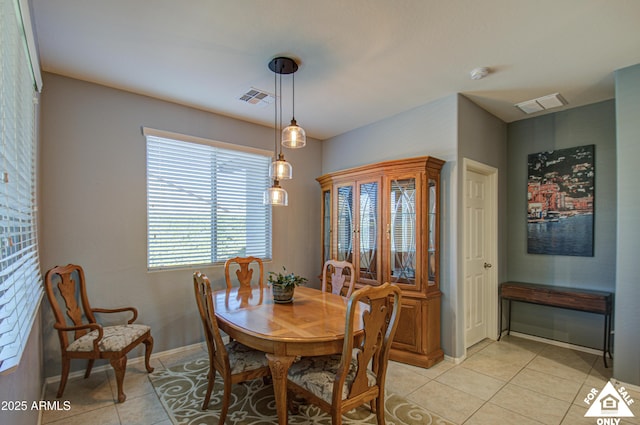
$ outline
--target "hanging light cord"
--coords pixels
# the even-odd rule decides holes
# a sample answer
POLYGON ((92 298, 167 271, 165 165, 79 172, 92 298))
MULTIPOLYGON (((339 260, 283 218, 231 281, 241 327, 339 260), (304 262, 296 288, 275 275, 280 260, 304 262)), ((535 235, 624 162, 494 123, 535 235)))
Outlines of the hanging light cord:
POLYGON ((274 95, 275 97, 274 114, 274 160, 277 161, 278 159, 278 128, 277 124, 278 120, 278 105, 277 82, 277 73, 274 72, 274 95))
POLYGON ((292 73, 292 120, 295 121, 295 73, 296 72, 292 73))
MULTIPOLYGON (((279 93, 280 101, 279 105, 280 109, 279 134, 281 134, 282 130, 282 73, 280 73, 280 80, 279 93)), ((282 146, 280 143, 280 153, 282 153, 282 146)))

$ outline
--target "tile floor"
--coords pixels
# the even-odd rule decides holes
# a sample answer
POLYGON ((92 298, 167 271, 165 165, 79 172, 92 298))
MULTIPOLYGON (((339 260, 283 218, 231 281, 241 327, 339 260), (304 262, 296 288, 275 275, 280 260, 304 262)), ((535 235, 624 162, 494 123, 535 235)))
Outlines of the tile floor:
MULTIPOLYGON (((601 390, 611 375, 611 368, 604 369, 601 357, 594 355, 520 338, 509 336, 498 342, 484 341, 469 349, 467 359, 458 365, 445 361, 429 369, 423 369, 391 361, 387 377, 387 389, 396 393, 457 424, 472 425, 484 424, 523 425, 533 424, 596 425, 596 418, 584 418, 588 406, 582 401, 592 388, 601 390)), ((42 419, 42 424, 159 425, 171 425, 170 421, 151 385, 141 362, 131 362, 127 370, 124 387, 128 399, 122 404, 115 403, 115 379, 112 371, 94 372, 88 380, 80 378, 68 381, 63 399, 71 401, 71 411, 46 411, 42 419)), ((176 354, 159 356, 152 359, 152 365, 157 368, 165 368, 207 354, 202 348, 195 348, 176 354)), ((636 403, 631 408, 636 417, 623 420, 619 424, 640 424, 640 393, 631 391, 630 395, 636 403)), ((55 400, 56 383, 47 386, 46 400, 55 400)))

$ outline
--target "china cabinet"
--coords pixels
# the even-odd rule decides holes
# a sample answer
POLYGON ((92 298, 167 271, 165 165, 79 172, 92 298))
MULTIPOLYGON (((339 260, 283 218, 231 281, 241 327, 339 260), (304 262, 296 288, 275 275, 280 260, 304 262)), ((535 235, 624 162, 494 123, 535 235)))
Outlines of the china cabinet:
POLYGON ((402 305, 399 324, 390 353, 390 359, 428 368, 444 358, 440 345, 440 315, 441 297, 439 277, 440 211, 440 174, 444 161, 431 157, 419 157, 408 159, 388 161, 335 172, 316 178, 321 186, 322 199, 321 228, 322 257, 320 267, 328 258, 351 262, 354 266, 356 286, 379 285, 386 281, 398 284, 402 291, 402 305))

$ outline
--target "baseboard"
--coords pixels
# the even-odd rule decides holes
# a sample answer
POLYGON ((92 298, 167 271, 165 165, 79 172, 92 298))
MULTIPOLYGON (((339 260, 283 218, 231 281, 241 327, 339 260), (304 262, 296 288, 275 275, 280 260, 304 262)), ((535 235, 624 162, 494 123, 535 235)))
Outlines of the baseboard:
MULTIPOLYGON (((201 348, 203 343, 197 343, 152 354, 150 359, 154 359, 161 356, 171 355, 176 354, 196 348, 201 348)), ((47 378, 46 377, 43 388, 43 401, 44 399, 44 392, 46 388, 46 385, 59 382, 61 379, 61 375, 51 377, 47 378)), ((85 370, 77 370, 79 371, 70 372, 68 378, 69 380, 84 376, 85 370)), ((113 369, 112 368, 109 364, 93 367, 92 372, 100 372, 113 369)), ((144 362, 144 355, 126 360, 128 365, 144 362)))
MULTIPOLYGON (((623 382, 618 380, 614 378, 611 378, 610 381, 616 388, 624 387, 631 390, 636 392, 640 392, 640 386, 623 382)), ((639 400, 634 400, 637 401, 639 400)))
POLYGON ((595 349, 588 347, 578 345, 537 336, 522 333, 514 331, 510 331, 510 335, 520 337, 520 338, 532 340, 560 347, 597 355, 602 356, 603 354, 602 350, 595 349))
MULTIPOLYGON (((537 336, 522 333, 515 331, 511 331, 509 335, 531 340, 565 348, 573 349, 574 350, 602 356, 603 354, 602 350, 595 349, 591 348, 564 342, 537 336)), ((467 358, 466 354, 460 357, 454 357, 446 355, 444 356, 445 360, 452 362, 457 365, 463 362, 467 358)), ((629 384, 628 388, 632 388, 633 386, 629 384)), ((507 331, 503 331, 503 333, 507 331)))
POLYGON ((453 364, 457 365, 461 363, 467 358, 466 354, 460 357, 454 357, 446 355, 444 355, 444 360, 450 362, 455 363, 453 364))
MULTIPOLYGON (((42 425, 43 411, 42 409, 38 409, 38 414, 37 425, 42 425)), ((42 387, 41 395, 40 400, 45 400, 46 388, 47 385, 46 382, 45 382, 42 387)))

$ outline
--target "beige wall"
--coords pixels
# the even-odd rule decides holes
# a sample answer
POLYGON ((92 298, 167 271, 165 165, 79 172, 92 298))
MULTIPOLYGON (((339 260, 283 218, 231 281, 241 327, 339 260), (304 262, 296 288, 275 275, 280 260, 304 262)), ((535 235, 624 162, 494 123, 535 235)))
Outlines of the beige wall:
POLYGON ((38 423, 39 412, 31 409, 32 403, 41 399, 43 381, 42 352, 40 314, 37 314, 22 356, 16 369, 7 374, 0 375, 0 402, 27 402, 28 406, 27 410, 20 410, 0 409, 0 424, 23 425, 30 425, 38 423))
MULTIPOLYGON (((146 198, 145 139, 140 131, 143 126, 269 150, 273 149, 273 129, 90 83, 45 73, 41 122, 42 137, 40 185, 41 261, 43 272, 55 265, 74 263, 84 266, 90 298, 94 307, 136 306, 139 311, 139 322, 151 325, 155 343, 154 353, 202 341, 201 328, 193 298, 190 269, 149 273, 146 269, 146 198)), ((294 165, 294 180, 282 183, 289 193, 289 207, 274 209, 273 232, 273 262, 266 264, 267 270, 277 270, 283 265, 315 282, 320 269, 319 230, 319 187, 314 179, 321 174, 321 142, 310 140, 305 149, 286 152, 287 159, 294 165)), ((60 374, 58 340, 52 329, 53 319, 47 301, 43 305, 43 336, 45 377, 60 374)), ((202 269, 210 276, 215 287, 225 285, 221 266, 202 269)), ((84 367, 83 362, 76 362, 74 369, 84 367)))

